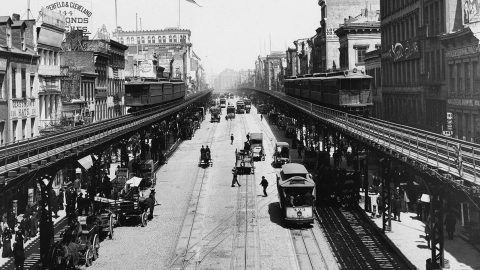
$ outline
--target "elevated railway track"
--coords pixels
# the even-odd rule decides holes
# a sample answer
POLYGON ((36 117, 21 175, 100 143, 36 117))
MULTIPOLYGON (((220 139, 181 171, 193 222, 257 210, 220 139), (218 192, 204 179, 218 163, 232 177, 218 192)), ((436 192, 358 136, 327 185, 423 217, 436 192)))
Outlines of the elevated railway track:
POLYGON ((86 150, 94 146, 119 137, 146 126, 155 122, 162 118, 182 110, 195 102, 211 93, 211 91, 204 91, 189 96, 184 100, 167 104, 126 115, 94 123, 90 125, 80 126, 67 131, 58 132, 47 136, 23 140, 12 143, 8 143, 0 147, 0 177, 7 180, 5 187, 9 185, 9 180, 13 179, 19 174, 25 173, 48 163, 55 162, 56 158, 63 155, 75 154, 80 149, 86 150))
POLYGON ((480 145, 444 136, 430 132, 374 118, 365 118, 340 111, 316 105, 309 102, 288 96, 282 93, 253 88, 247 88, 270 96, 290 105, 311 116, 328 126, 338 130, 395 157, 400 160, 417 167, 421 170, 441 180, 480 198, 480 172, 478 168, 480 164, 480 145))

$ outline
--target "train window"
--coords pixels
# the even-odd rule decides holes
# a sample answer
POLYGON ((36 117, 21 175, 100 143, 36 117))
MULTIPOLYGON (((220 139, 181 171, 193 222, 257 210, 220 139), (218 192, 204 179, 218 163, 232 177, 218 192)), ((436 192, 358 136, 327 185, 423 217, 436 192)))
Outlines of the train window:
POLYGON ((350 81, 352 80, 348 79, 343 79, 339 81, 341 82, 341 84, 340 89, 343 90, 350 90, 350 81))
POLYGON ((368 78, 366 79, 362 79, 362 90, 367 90, 371 88, 371 83, 372 79, 368 78))
POLYGON ((362 80, 360 79, 352 79, 351 82, 351 90, 360 90, 362 85, 362 80))

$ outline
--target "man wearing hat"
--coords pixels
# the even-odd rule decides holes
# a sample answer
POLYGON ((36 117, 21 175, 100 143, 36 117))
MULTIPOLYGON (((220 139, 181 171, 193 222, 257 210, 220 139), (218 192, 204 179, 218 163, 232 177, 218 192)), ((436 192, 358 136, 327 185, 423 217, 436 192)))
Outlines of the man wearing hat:
POLYGON ((265 197, 267 197, 268 196, 266 190, 268 186, 268 182, 265 177, 266 176, 262 176, 262 180, 260 184, 263 188, 263 192, 265 197))

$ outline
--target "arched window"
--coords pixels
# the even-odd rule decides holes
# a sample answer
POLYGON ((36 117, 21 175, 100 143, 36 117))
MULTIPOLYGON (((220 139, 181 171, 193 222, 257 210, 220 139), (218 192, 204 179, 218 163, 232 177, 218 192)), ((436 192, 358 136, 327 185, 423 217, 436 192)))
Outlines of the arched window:
POLYGON ((173 42, 177 43, 175 42, 177 42, 177 37, 175 34, 173 37, 173 42))
POLYGON ((126 39, 126 44, 129 44, 130 40, 130 38, 128 36, 126 39))
POLYGON ((166 36, 163 36, 163 43, 166 43, 166 36))
POLYGON ((162 36, 158 36, 158 43, 161 43, 162 42, 161 37, 162 36))
POLYGON ((172 37, 173 36, 169 35, 169 43, 172 43, 172 37))
POLYGON ((149 35, 147 38, 147 42, 150 43, 151 43, 151 37, 149 35))
POLYGON ((121 36, 120 41, 123 45, 124 43, 124 38, 122 37, 121 36))
POLYGON ((156 43, 156 40, 154 36, 153 35, 151 39, 152 43, 156 43))
POLYGON ((141 39, 143 44, 144 42, 145 44, 145 37, 142 36, 141 39))

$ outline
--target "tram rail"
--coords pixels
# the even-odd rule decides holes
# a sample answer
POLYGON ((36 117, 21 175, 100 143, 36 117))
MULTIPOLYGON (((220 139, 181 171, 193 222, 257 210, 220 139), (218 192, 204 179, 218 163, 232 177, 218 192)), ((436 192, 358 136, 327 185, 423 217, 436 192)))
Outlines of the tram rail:
POLYGON ((275 97, 293 106, 346 133, 350 134, 379 147, 386 152, 390 152, 406 162, 410 161, 416 164, 421 168, 435 173, 438 177, 474 194, 480 195, 480 181, 478 169, 480 165, 480 145, 473 143, 452 138, 426 131, 374 118, 364 118, 321 106, 276 92, 254 89, 255 90, 275 97), (467 181, 472 184, 468 185, 461 181, 454 181, 454 179, 467 181))
POLYGON ((206 91, 194 94, 190 96, 184 101, 180 101, 152 108, 131 114, 109 119, 73 129, 46 137, 40 137, 18 141, 15 143, 8 143, 0 147, 0 174, 5 174, 10 171, 16 170, 29 165, 73 149, 111 138, 113 136, 120 136, 140 126, 143 126, 153 122, 160 117, 166 116, 189 105, 198 99, 210 93, 206 91))

